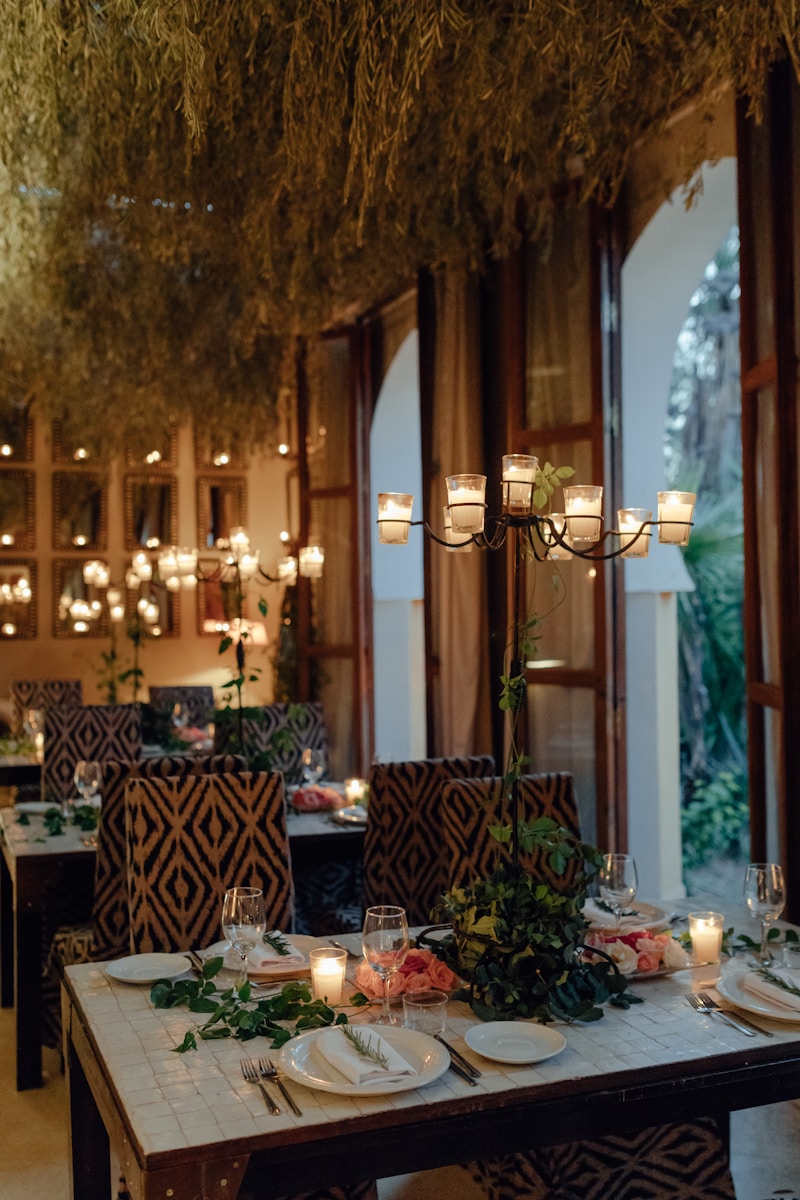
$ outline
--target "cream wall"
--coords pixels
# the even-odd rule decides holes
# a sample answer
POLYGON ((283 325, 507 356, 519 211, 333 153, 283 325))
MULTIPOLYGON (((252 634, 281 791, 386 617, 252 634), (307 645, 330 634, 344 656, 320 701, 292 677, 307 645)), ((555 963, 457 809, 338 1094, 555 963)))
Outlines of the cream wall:
MULTIPOLYGON (((53 631, 53 560, 66 554, 52 550, 51 472, 60 468, 52 462, 51 434, 46 421, 35 421, 35 463, 36 476, 35 511, 36 549, 19 554, 19 558, 34 558, 38 561, 37 638, 0 641, 0 698, 7 696, 13 678, 62 677, 82 679, 86 704, 103 702, 97 680, 101 652, 110 649, 109 637, 55 638, 53 631)), ((219 657, 217 636, 199 636, 196 592, 180 593, 180 636, 148 642, 139 661, 144 671, 144 700, 148 684, 210 684, 219 689, 230 678, 226 663, 232 663, 232 653, 219 657)), ((263 569, 274 575, 276 562, 282 551, 279 535, 289 524, 287 495, 291 465, 275 454, 255 455, 248 469, 237 473, 247 479, 247 526, 252 546, 260 549, 263 569)), ((262 587, 251 585, 251 615, 256 612, 256 601, 261 594, 268 603, 264 643, 251 649, 247 665, 263 668, 260 682, 248 685, 246 703, 266 703, 272 699, 272 655, 277 642, 278 620, 283 588, 265 583, 262 587)), ((178 545, 197 545, 196 477, 213 473, 195 468, 193 436, 189 427, 179 430, 176 470, 163 472, 178 479, 178 545)), ((114 579, 120 578, 131 554, 124 549, 124 531, 121 464, 113 465, 108 486, 108 551, 89 556, 109 561, 114 579)), ((127 654, 130 642, 119 636, 118 647, 127 654)), ((131 700, 130 691, 121 691, 120 701, 131 700)), ((3 553, 3 561, 14 561, 12 553, 3 553)))

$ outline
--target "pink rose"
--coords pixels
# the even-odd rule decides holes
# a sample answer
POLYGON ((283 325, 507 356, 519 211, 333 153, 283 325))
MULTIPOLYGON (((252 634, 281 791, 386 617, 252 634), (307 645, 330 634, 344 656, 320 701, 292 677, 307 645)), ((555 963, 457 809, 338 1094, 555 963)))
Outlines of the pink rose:
POLYGON ((638 953, 647 953, 660 956, 660 953, 658 945, 653 938, 648 935, 638 938, 635 944, 635 948, 638 953))
POLYGON ((649 972, 654 971, 660 966, 660 956, 646 951, 638 954, 637 963, 637 970, 640 972, 649 972))
POLYGON ((414 950, 409 952, 400 968, 400 973, 406 976, 427 970, 430 951, 420 951, 414 950))
POLYGON ((408 992, 417 990, 430 989, 432 985, 429 973, 426 971, 417 971, 410 975, 404 975, 404 991, 408 992))
MULTIPOLYGON (((361 962, 356 969, 355 976, 356 988, 372 999, 382 999, 384 992, 384 985, 380 976, 367 963, 361 962)), ((388 994, 391 997, 401 994, 404 989, 405 983, 399 972, 395 972, 389 977, 388 994)))

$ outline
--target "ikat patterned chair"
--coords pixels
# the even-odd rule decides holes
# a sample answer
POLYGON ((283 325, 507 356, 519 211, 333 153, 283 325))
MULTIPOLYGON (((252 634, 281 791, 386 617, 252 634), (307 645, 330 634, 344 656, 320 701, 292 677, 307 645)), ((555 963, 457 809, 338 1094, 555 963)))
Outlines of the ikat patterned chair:
MULTIPOLYGON (((510 816, 502 802, 503 790, 502 777, 476 779, 456 779, 444 783, 442 809, 444 843, 447 862, 447 886, 465 886, 477 878, 485 878, 507 857, 507 853, 489 832, 489 825, 510 824, 510 816)), ((523 776, 519 781, 520 819, 526 822, 549 816, 580 839, 581 834, 573 778, 569 772, 523 776)), ((570 873, 559 876, 552 871, 545 855, 539 852, 533 855, 521 855, 520 861, 525 870, 543 878, 556 888, 570 878, 570 873)))
POLYGON ((492 775, 495 761, 488 755, 415 761, 372 765, 369 780, 369 806, 364 842, 364 907, 388 903, 402 905, 407 911, 409 925, 428 924, 432 909, 447 886, 447 867, 443 853, 442 794, 444 786, 449 780, 492 775))
POLYGON ((74 768, 79 760, 96 761, 102 764, 112 761, 133 761, 140 758, 142 745, 140 705, 127 705, 105 705, 76 707, 58 706, 46 710, 45 715, 43 772, 46 793, 62 802, 74 797, 74 768))
POLYGON ((128 889, 132 953, 181 950, 208 945, 219 939, 221 907, 225 890, 234 884, 259 887, 264 891, 268 924, 273 928, 293 932, 294 900, 282 774, 276 772, 262 773, 239 772, 177 779, 132 779, 126 785, 128 889))
POLYGON ((176 704, 183 706, 188 714, 188 725, 203 728, 212 720, 214 711, 214 696, 212 687, 198 685, 172 686, 150 686, 149 691, 150 704, 157 712, 171 715, 176 704))
MULTIPOLYGON (((282 771, 288 785, 302 781, 301 756, 306 747, 323 750, 327 755, 328 743, 323 707, 320 703, 277 704, 245 709, 243 720, 247 756, 266 755, 269 759, 269 769, 282 771)), ((214 740, 215 753, 243 752, 238 744, 239 734, 237 713, 235 709, 216 709, 214 716, 215 729, 214 740)))
POLYGON ((64 967, 78 963, 118 958, 128 954, 130 947, 130 929, 128 911, 125 811, 125 787, 130 778, 185 778, 189 776, 240 771, 244 769, 244 760, 237 756, 184 756, 179 755, 145 759, 135 762, 109 762, 103 765, 102 804, 98 830, 90 922, 76 923, 66 921, 48 936, 43 986, 45 1045, 60 1046, 60 981, 64 967))
POLYGON ((10 688, 17 731, 22 728, 26 711, 32 709, 43 711, 56 706, 80 706, 82 702, 82 684, 80 680, 70 679, 39 679, 37 680, 16 680, 11 682, 10 688))

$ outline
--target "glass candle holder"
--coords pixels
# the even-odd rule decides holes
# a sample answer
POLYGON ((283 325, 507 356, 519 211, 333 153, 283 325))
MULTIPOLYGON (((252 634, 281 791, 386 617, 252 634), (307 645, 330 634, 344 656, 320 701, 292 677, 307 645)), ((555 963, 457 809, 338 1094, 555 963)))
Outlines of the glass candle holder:
POLYGON ((474 543, 469 535, 454 535, 452 527, 452 523, 450 510, 448 506, 444 506, 443 513, 444 537, 448 544, 447 549, 450 552, 470 552, 474 543))
POLYGON ((652 514, 651 510, 645 510, 638 507, 618 510, 618 524, 622 557, 629 558, 644 558, 648 556, 650 540, 650 531, 641 527, 651 520, 652 514))
POLYGON ((363 799, 366 785, 366 781, 361 778, 349 778, 345 780, 345 796, 349 805, 354 805, 363 799))
POLYGON ((299 572, 301 576, 308 578, 320 578, 322 574, 324 561, 324 549, 316 544, 299 548, 299 572))
POLYGON ((722 937, 724 925, 724 915, 716 912, 698 912, 688 914, 689 931, 692 944, 693 956, 696 963, 710 964, 719 963, 721 958, 722 937))
POLYGON ((447 477, 446 482, 453 534, 478 533, 483 532, 484 524, 486 476, 473 474, 462 474, 447 477))
POLYGON ((659 543, 683 546, 688 545, 696 494, 692 493, 669 491, 658 494, 659 543))
POLYGON ((571 542, 596 542, 600 540, 602 514, 601 514, 603 486, 587 485, 577 485, 563 488, 566 516, 567 530, 571 542))
POLYGON ((502 489, 503 511, 511 515, 524 515, 530 513, 532 508, 533 489, 538 465, 538 458, 530 455, 508 454, 502 458, 502 489))
POLYGON ((345 975, 347 954, 346 950, 329 947, 314 948, 309 952, 312 992, 313 998, 325 1001, 331 1005, 341 1004, 345 975))
POLYGON ((413 496, 409 494, 395 493, 378 493, 378 511, 379 539, 382 544, 407 544, 410 524, 412 516, 413 496))

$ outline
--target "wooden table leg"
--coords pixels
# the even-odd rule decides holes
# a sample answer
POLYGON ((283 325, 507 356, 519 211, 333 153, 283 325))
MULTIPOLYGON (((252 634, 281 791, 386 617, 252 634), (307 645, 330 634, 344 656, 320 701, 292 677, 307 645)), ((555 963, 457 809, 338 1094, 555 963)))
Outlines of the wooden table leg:
POLYGON ((15 917, 16 969, 17 1090, 21 1091, 42 1086, 42 1063, 41 1044, 42 1040, 41 915, 39 911, 21 906, 19 902, 15 917))
POLYGON ((0 852, 0 1003, 4 1009, 12 1007, 14 1000, 14 934, 13 889, 11 876, 4 855, 0 852))
POLYGON ((70 1167, 72 1200, 107 1200, 111 1194, 111 1171, 109 1138, 98 1107, 70 1038, 66 1038, 66 1072, 70 1129, 70 1167))

